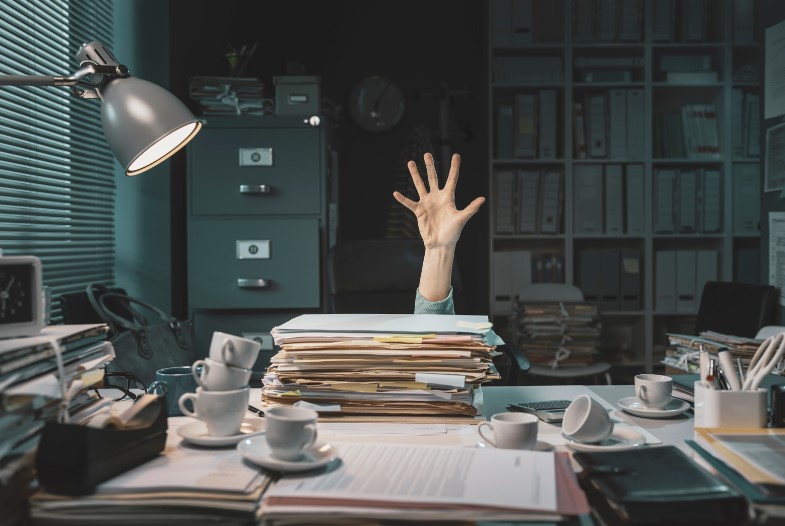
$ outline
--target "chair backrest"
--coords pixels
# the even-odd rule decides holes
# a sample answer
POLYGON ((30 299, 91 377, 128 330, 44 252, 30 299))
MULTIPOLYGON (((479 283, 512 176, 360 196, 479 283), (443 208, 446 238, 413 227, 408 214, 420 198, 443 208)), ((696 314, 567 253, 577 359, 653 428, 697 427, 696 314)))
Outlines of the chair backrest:
POLYGON ((758 332, 762 327, 775 324, 777 291, 775 287, 770 285, 713 281, 708 281, 702 291, 696 322, 696 334, 709 330, 731 335, 751 338, 756 336, 758 332))
POLYGON ((518 300, 522 302, 551 301, 584 301, 584 296, 580 288, 573 285, 561 283, 535 283, 522 286, 518 291, 518 300))
MULTIPOLYGON (((359 239, 339 241, 328 254, 329 289, 331 310, 335 313, 413 313, 416 289, 418 285, 423 262, 424 248, 421 239, 359 239)), ((453 296, 456 312, 461 312, 463 305, 463 295, 458 267, 454 265, 452 274, 453 296)))

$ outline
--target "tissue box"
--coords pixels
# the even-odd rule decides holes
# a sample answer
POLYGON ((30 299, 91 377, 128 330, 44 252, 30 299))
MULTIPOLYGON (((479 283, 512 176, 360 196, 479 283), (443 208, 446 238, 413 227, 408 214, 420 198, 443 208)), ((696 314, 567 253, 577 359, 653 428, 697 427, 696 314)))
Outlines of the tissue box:
POLYGON ((309 116, 320 115, 321 111, 320 96, 320 76, 276 76, 272 78, 275 86, 275 105, 276 115, 296 115, 309 116))

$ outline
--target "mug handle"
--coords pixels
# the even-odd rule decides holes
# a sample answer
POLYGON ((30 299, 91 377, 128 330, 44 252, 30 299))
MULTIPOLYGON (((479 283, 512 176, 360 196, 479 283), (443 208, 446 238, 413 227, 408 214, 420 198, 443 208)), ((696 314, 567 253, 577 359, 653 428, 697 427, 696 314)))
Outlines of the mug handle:
POLYGON ((304 449, 308 448, 315 443, 317 436, 317 430, 315 424, 308 424, 303 427, 309 434, 308 438, 304 441, 303 448, 304 449))
POLYGON ((196 411, 196 403, 197 397, 196 393, 189 392, 182 395, 178 401, 179 408, 184 415, 196 418, 198 418, 196 411), (193 405, 194 411, 188 410, 185 404, 189 399, 193 405))
POLYGON ((645 403, 649 402, 645 395, 646 391, 646 386, 644 385, 640 385, 636 391, 636 396, 645 403))
POLYGON ((201 359, 194 362, 191 367, 192 374, 197 384, 204 389, 206 389, 204 382, 202 377, 209 372, 209 367, 208 363, 204 360, 201 359), (198 366, 202 366, 201 375, 197 370, 198 366))
POLYGON ((221 351, 221 357, 224 364, 229 365, 231 364, 230 359, 231 356, 234 352, 234 346, 231 340, 227 340, 223 345, 221 351))
POLYGON ((166 396, 168 389, 167 383, 162 380, 154 380, 148 387, 146 391, 148 394, 152 394, 160 396, 166 396), (160 393, 158 391, 160 387, 160 393))
POLYGON ((495 440, 494 440, 487 436, 483 433, 483 429, 487 427, 489 430, 493 431, 492 425, 489 423, 484 421, 479 424, 477 430, 480 435, 486 442, 490 443, 493 447, 497 447, 495 440))

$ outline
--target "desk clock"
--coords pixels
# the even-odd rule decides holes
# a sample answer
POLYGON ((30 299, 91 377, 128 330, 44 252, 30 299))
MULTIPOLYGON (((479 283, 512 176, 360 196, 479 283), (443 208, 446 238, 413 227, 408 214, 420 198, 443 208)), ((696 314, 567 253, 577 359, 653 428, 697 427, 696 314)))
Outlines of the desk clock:
POLYGON ((6 338, 28 336, 38 334, 44 327, 44 309, 42 293, 42 269, 40 259, 34 256, 0 256, 0 338, 6 338))

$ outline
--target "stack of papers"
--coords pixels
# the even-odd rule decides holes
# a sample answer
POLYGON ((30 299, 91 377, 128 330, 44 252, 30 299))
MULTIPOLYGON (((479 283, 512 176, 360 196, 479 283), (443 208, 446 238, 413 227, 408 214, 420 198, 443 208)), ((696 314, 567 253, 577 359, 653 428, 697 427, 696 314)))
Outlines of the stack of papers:
POLYGON ((363 519, 363 524, 392 521, 396 524, 420 521, 442 524, 449 522, 471 523, 478 521, 555 521, 589 513, 588 503, 575 478, 567 453, 437 446, 336 443, 342 461, 322 473, 285 477, 270 487, 263 497, 259 515, 265 525, 290 524, 354 524, 363 519))
POLYGON ((246 525, 253 522, 261 496, 272 480, 272 476, 244 462, 240 453, 234 449, 198 449, 180 444, 168 445, 165 454, 122 474, 99 485, 94 494, 78 497, 56 495, 42 491, 33 496, 30 501, 30 512, 33 523, 49 523, 82 525, 93 524, 134 525, 153 524, 157 525, 196 524, 246 525))
POLYGON ((663 364, 692 373, 699 373, 699 352, 701 348, 715 355, 718 350, 726 348, 731 352, 732 359, 736 364, 737 357, 741 362, 742 366, 747 366, 755 353, 764 340, 736 336, 724 334, 713 331, 704 331, 697 335, 688 335, 671 333, 667 334, 670 346, 666 352, 666 356, 662 360, 663 364))
POLYGON ((516 322, 519 334, 517 343, 525 352, 532 365, 552 367, 569 366, 583 366, 595 363, 599 355, 599 345, 601 333, 601 323, 597 305, 588 303, 542 302, 530 303, 520 302, 516 322))
POLYGON ((189 93, 192 99, 198 102, 204 115, 226 115, 230 116, 251 115, 266 115, 272 113, 271 101, 264 98, 264 85, 258 78, 196 76, 189 81, 189 93))
POLYGON ((280 351, 273 357, 264 379, 262 399, 264 405, 303 405, 318 410, 322 415, 447 415, 473 417, 478 413, 472 402, 474 387, 500 377, 492 362, 496 346, 504 343, 491 329, 487 316, 408 314, 310 314, 300 316, 274 328, 271 333, 280 351))

